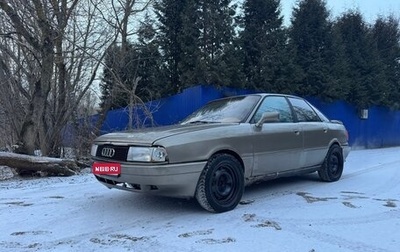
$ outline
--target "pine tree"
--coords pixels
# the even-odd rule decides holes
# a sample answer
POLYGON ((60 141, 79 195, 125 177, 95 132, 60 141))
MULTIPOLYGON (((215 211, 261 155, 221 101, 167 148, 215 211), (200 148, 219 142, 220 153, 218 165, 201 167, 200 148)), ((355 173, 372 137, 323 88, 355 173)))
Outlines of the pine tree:
POLYGON ((400 33, 399 20, 390 15, 387 19, 381 17, 377 19, 372 29, 373 37, 377 47, 379 55, 384 67, 385 80, 384 81, 388 86, 383 95, 383 104, 391 107, 395 109, 400 109, 400 59, 399 61, 400 53, 400 33))
POLYGON ((235 37, 232 43, 225 46, 224 50, 224 54, 220 57, 218 61, 219 75, 218 74, 219 79, 216 83, 222 86, 227 86, 237 88, 246 88, 246 77, 243 70, 243 54, 240 39, 235 37))
POLYGON ((329 13, 326 7, 326 2, 323 0, 301 0, 293 10, 290 32, 290 42, 295 49, 295 59, 296 63, 303 72, 303 76, 299 84, 299 95, 316 96, 321 98, 333 96, 334 90, 338 88, 333 85, 332 80, 330 51, 332 47, 331 24, 329 20, 329 13))
POLYGON ((244 2, 243 30, 240 35, 243 52, 243 70, 246 75, 246 87, 251 89, 262 90, 272 92, 288 92, 287 80, 284 76, 289 65, 287 54, 286 41, 286 33, 283 27, 283 18, 280 13, 280 0, 248 0, 244 2))
POLYGON ((335 24, 335 29, 340 34, 340 38, 343 43, 345 56, 347 59, 349 69, 348 70, 348 78, 351 85, 346 100, 354 104, 360 108, 367 108, 372 105, 383 105, 385 98, 385 91, 387 91, 387 83, 384 77, 383 65, 378 53, 376 45, 372 38, 371 28, 367 25, 362 16, 359 12, 349 11, 340 17, 335 24))
POLYGON ((351 75, 351 71, 350 62, 346 54, 346 49, 342 38, 340 32, 334 25, 332 28, 332 46, 330 51, 328 57, 331 61, 330 70, 331 68, 330 83, 330 92, 325 93, 324 100, 328 101, 339 100, 345 100, 349 95, 352 84, 351 75))
POLYGON ((166 72, 169 77, 168 85, 172 87, 171 92, 178 92, 187 87, 200 84, 229 85, 232 77, 232 67, 228 61, 232 60, 235 56, 233 48, 234 32, 233 20, 235 6, 231 4, 231 0, 189 0, 175 1, 159 0, 155 6, 156 11, 159 22, 159 41, 163 56, 166 62, 166 72))
POLYGON ((166 84, 168 87, 168 93, 172 94, 178 92, 184 88, 181 82, 180 77, 182 74, 180 67, 184 54, 182 50, 182 45, 180 39, 184 24, 182 17, 186 5, 189 0, 160 0, 155 2, 154 6, 157 17, 159 23, 158 28, 159 31, 157 39, 165 62, 165 68, 166 84))
POLYGON ((227 53, 233 53, 232 48, 234 37, 234 33, 233 18, 235 14, 235 6, 231 6, 231 0, 199 0, 199 15, 198 26, 200 30, 199 43, 201 54, 201 59, 205 67, 204 78, 205 83, 211 83, 215 85, 224 85, 230 81, 223 76, 229 75, 229 62, 225 62, 234 56, 227 53))
POLYGON ((112 44, 107 50, 105 58, 105 66, 103 72, 102 82, 100 84, 101 94, 102 92, 100 107, 107 110, 110 109, 115 109, 127 106, 127 95, 116 87, 126 80, 126 76, 123 76, 125 71, 123 70, 124 62, 128 61, 126 53, 123 58, 121 52, 121 47, 116 44, 112 44))
POLYGON ((198 1, 194 0, 185 0, 185 7, 182 11, 181 17, 182 23, 181 31, 178 37, 179 38, 178 43, 180 44, 181 52, 181 56, 180 61, 178 65, 180 72, 179 78, 182 88, 184 88, 200 84, 205 82, 205 78, 204 74, 205 70, 205 65, 201 57, 200 43, 199 38, 200 34, 200 30, 198 26, 199 18, 199 5, 198 1))
POLYGON ((163 75, 162 67, 163 65, 158 43, 156 39, 156 31, 154 25, 153 27, 154 20, 151 19, 149 15, 146 15, 138 30, 138 42, 134 45, 137 51, 138 63, 137 69, 131 69, 132 72, 137 71, 137 75, 140 79, 137 87, 136 94, 141 100, 145 102, 160 98, 168 94, 168 89, 164 81, 165 77, 163 75))
POLYGON ((125 107, 129 104, 129 100, 132 95, 144 102, 159 98, 164 94, 165 90, 162 79, 162 73, 161 69, 162 61, 158 48, 158 44, 154 38, 156 33, 152 25, 152 21, 147 14, 138 31, 138 41, 135 43, 128 42, 123 50, 121 45, 115 44, 108 48, 105 60, 105 67, 103 73, 102 83, 100 85, 102 94, 101 101, 101 107, 105 108, 107 101, 110 109, 115 109, 125 107))

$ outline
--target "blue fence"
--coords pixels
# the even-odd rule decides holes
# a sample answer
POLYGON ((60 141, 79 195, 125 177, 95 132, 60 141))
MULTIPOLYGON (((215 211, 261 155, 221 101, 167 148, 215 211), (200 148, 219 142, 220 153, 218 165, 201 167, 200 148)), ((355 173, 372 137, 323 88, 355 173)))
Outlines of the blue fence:
MULTIPOLYGON (((350 138, 350 144, 354 147, 374 148, 400 145, 400 111, 391 111, 390 109, 382 107, 372 107, 368 109, 368 119, 361 119, 359 115, 359 111, 353 106, 342 101, 330 103, 326 103, 314 98, 307 98, 311 103, 322 111, 328 118, 333 119, 341 120, 345 125, 348 130, 350 138)), ((217 88, 210 86, 197 86, 186 89, 181 93, 170 97, 150 102, 145 104, 147 110, 152 112, 153 122, 144 114, 145 109, 136 108, 134 115, 141 119, 135 121, 134 127, 140 127, 154 125, 168 125, 177 123, 187 116, 195 110, 211 100, 228 96, 251 93, 254 92, 247 90, 239 90, 228 88, 217 88)), ((107 118, 101 129, 102 133, 124 130, 128 128, 128 109, 120 109, 111 111, 107 114, 107 118)), ((96 120, 96 116, 92 119, 96 120)))
MULTIPOLYGON (((139 128, 145 126, 150 126, 153 124, 157 126, 168 125, 177 123, 209 101, 220 98, 235 95, 251 93, 252 91, 231 89, 229 88, 218 89, 211 86, 196 86, 191 88, 185 89, 182 93, 166 98, 150 102, 145 104, 145 109, 139 107, 133 113, 135 117, 140 118, 134 122, 133 128, 139 128), (152 113, 152 120, 150 120, 148 116, 144 115, 146 110, 152 113)), ((128 128, 129 112, 127 108, 122 109, 113 110, 108 113, 105 122, 101 128, 101 132, 104 133, 115 131, 124 130, 128 128)))

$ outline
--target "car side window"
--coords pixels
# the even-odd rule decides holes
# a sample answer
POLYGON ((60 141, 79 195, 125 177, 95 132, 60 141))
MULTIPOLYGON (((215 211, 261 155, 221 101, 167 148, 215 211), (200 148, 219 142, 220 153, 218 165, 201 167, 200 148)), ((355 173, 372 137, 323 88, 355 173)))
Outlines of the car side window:
POLYGON ((321 121, 321 120, 317 114, 308 103, 301 99, 295 98, 289 98, 289 100, 292 105, 294 111, 299 122, 317 122, 321 121))
POLYGON ((293 118, 290 106, 287 101, 285 97, 277 96, 267 96, 263 101, 257 110, 251 122, 254 123, 258 122, 261 118, 264 112, 278 112, 279 114, 279 118, 280 122, 293 122, 293 118))

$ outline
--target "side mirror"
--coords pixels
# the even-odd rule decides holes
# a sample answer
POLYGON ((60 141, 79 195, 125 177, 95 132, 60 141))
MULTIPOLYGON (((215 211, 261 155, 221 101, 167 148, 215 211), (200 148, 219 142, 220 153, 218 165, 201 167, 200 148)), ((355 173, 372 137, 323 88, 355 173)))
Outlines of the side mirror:
POLYGON ((279 117, 279 113, 277 112, 266 112, 264 113, 263 113, 261 118, 260 119, 255 125, 257 128, 261 128, 263 124, 263 123, 268 122, 278 122, 280 121, 279 117))

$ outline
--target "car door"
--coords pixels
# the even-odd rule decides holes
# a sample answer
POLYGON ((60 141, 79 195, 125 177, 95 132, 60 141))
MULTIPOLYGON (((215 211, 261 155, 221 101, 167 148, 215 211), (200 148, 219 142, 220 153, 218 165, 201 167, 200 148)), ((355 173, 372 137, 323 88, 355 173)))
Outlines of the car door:
POLYGON ((321 119, 311 106, 304 100, 300 98, 288 98, 291 104, 297 120, 301 129, 302 129, 304 142, 304 147, 303 152, 300 158, 300 163, 302 167, 309 167, 321 164, 326 154, 331 140, 327 123, 321 120, 321 119))
POLYGON ((297 168, 298 166, 303 146, 303 135, 301 130, 297 123, 295 123, 290 106, 287 100, 284 96, 266 96, 262 102, 250 122, 253 126, 252 142, 253 146, 254 156, 253 176, 259 176, 268 174, 272 176, 277 173, 297 168), (266 122, 259 126, 255 126, 265 112, 279 112, 279 120, 274 122, 266 122))

